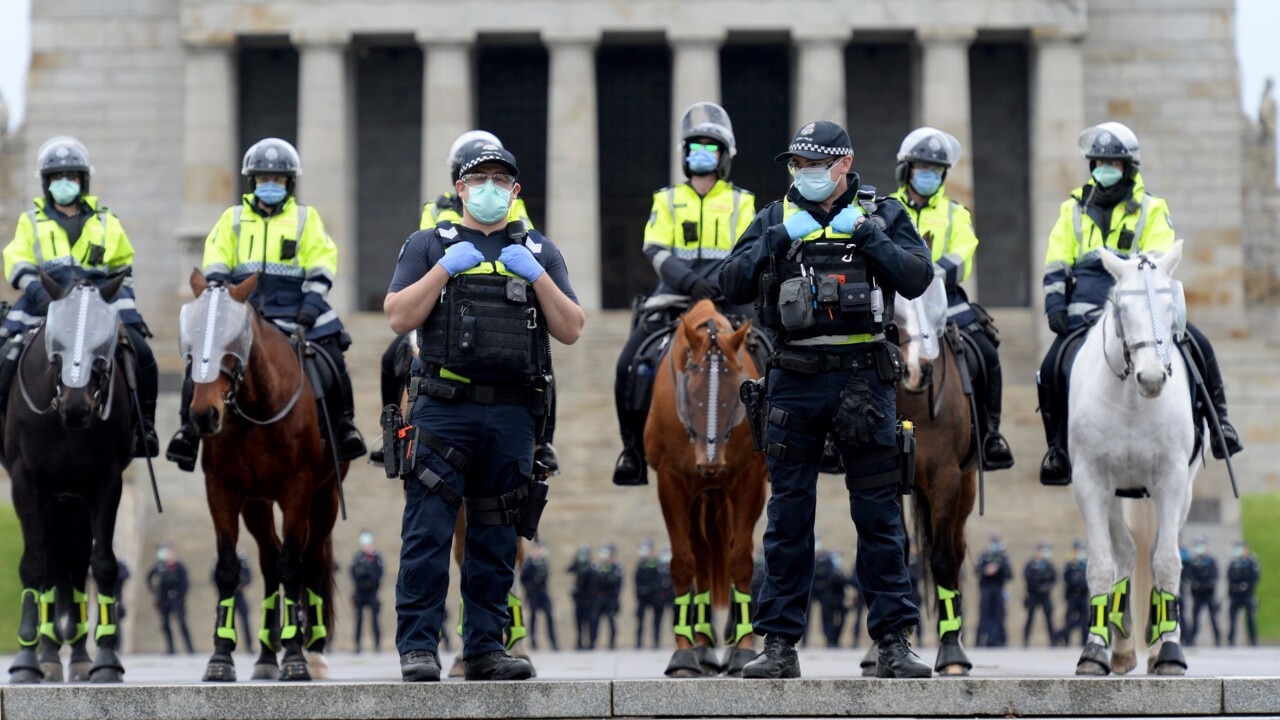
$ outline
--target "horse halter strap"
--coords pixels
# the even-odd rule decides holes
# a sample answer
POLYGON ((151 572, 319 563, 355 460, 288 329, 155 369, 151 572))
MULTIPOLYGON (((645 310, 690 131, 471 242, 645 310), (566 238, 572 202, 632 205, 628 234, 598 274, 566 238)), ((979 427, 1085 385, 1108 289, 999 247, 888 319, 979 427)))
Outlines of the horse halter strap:
POLYGON ((1172 364, 1166 327, 1161 322, 1156 310, 1156 296, 1162 294, 1173 294, 1173 288, 1157 288, 1154 281, 1153 272, 1156 268, 1153 260, 1144 254, 1139 256, 1138 270, 1142 271, 1145 286, 1145 290, 1115 290, 1112 313, 1116 336, 1121 339, 1125 364, 1123 371, 1117 371, 1112 367, 1112 371, 1122 381, 1131 376, 1134 370, 1132 353, 1144 347, 1154 347, 1163 366, 1165 377, 1172 375, 1172 364), (1119 296, 1142 296, 1146 298, 1148 311, 1151 318, 1154 336, 1152 340, 1131 343, 1127 341, 1120 315, 1119 296))

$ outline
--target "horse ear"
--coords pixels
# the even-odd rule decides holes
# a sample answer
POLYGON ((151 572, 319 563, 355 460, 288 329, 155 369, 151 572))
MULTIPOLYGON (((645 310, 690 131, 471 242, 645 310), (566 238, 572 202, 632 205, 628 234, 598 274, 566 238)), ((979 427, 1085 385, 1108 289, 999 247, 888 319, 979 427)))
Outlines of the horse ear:
POLYGON ((204 291, 207 288, 208 284, 203 274, 199 268, 194 268, 189 278, 189 284, 195 297, 199 297, 204 291))
POLYGON ((64 295, 66 290, 41 268, 38 272, 41 284, 51 299, 54 300, 61 299, 64 295))
POLYGON ((727 342, 729 354, 736 354, 743 344, 748 336, 752 325, 750 320, 747 320, 730 336, 727 342))
POLYGON ((1099 252, 1099 256, 1105 268, 1115 279, 1119 280, 1127 271, 1127 261, 1106 248, 1102 248, 1099 252))
POLYGON ((127 278, 127 274, 119 273, 111 280, 103 286, 99 288, 100 296, 105 302, 110 303, 114 301, 127 278))
MULTIPOLYGON (((682 320, 679 324, 679 333, 686 347, 691 349, 696 346, 697 334, 696 330, 689 322, 682 320)), ((686 321, 688 316, 686 314, 686 321)))
POLYGON ((253 292, 258 282, 258 274, 254 273, 238 284, 234 285, 230 288, 231 297, 238 302, 246 302, 248 298, 253 292))
POLYGON ((1166 273, 1167 275, 1172 276, 1182 257, 1183 245, 1183 240, 1179 238, 1168 251, 1154 260, 1156 266, 1166 273))

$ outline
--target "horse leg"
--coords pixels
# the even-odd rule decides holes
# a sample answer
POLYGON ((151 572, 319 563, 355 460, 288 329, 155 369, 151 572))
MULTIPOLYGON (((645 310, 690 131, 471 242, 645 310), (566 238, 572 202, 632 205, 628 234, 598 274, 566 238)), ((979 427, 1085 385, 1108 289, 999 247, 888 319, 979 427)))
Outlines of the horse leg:
POLYGON ((1111 669, 1111 636, 1108 619, 1108 614, 1115 568, 1108 516, 1111 506, 1115 501, 1111 494, 1110 484, 1103 481, 1097 471, 1089 463, 1079 462, 1075 471, 1074 493, 1084 521, 1088 558, 1087 578, 1090 594, 1090 613, 1091 623, 1085 645, 1076 668, 1076 675, 1108 675, 1111 669))
POLYGON ((303 555, 304 576, 307 580, 307 635, 306 648, 308 653, 309 669, 314 679, 328 679, 330 674, 324 652, 333 618, 334 579, 333 574, 332 530, 338 513, 338 499, 336 490, 326 491, 322 489, 313 496, 307 546, 303 555))
POLYGON ((253 679, 277 679, 279 674, 277 654, 281 648, 280 637, 280 623, 283 604, 280 595, 280 579, 278 565, 281 543, 276 531, 272 506, 270 501, 245 501, 241 512, 246 527, 257 543, 259 554, 259 565, 263 577, 264 597, 261 616, 262 620, 258 636, 260 651, 254 666, 253 679))
POLYGON ((694 621, 694 653, 704 675, 712 676, 720 674, 721 667, 716 654, 718 639, 715 628, 712 599, 714 590, 713 569, 713 553, 724 553, 724 547, 713 547, 703 524, 715 523, 716 503, 721 500, 717 493, 705 491, 694 497, 690 513, 690 546, 693 563, 693 592, 692 605, 694 621), (701 515, 701 519, 692 517, 693 513, 701 515))
MULTIPOLYGON (((457 513, 452 548, 452 554, 455 565, 460 573, 462 568, 465 550, 466 524, 466 513, 461 511, 457 513)), ((458 678, 465 677, 466 664, 461 650, 455 657, 447 676, 458 678)), ((460 645, 465 621, 465 605, 459 597, 458 620, 456 631, 460 645)), ((448 632, 448 628, 441 631, 448 632)))
POLYGON ((283 589, 283 625, 281 634, 284 650, 279 679, 283 681, 309 681, 311 677, 303 650, 307 607, 303 555, 305 549, 310 510, 308 500, 315 483, 308 472, 296 478, 292 496, 281 499, 284 539, 280 555, 279 567, 283 589))
POLYGON ((1148 621, 1148 674, 1169 675, 1185 675, 1188 665, 1181 650, 1179 616, 1179 598, 1176 592, 1180 586, 1182 564, 1177 545, 1177 529, 1181 528, 1189 508, 1190 482, 1174 475, 1169 476, 1177 479, 1177 486, 1152 494, 1156 504, 1157 530, 1155 545, 1152 551, 1152 565, 1153 583, 1148 621))
POLYGON ((962 473, 952 469, 939 477, 932 487, 940 496, 931 501, 929 519, 932 530, 932 546, 928 560, 936 588, 936 605, 939 617, 938 625, 939 647, 934 669, 941 675, 966 676, 973 667, 963 648, 961 633, 962 627, 962 596, 960 590, 960 572, 966 553, 964 530, 965 522, 972 511, 976 495, 974 472, 962 473))
MULTIPOLYGON (((112 472, 113 480, 91 506, 92 546, 90 562, 97 590, 98 610, 98 620, 94 636, 97 652, 87 673, 90 681, 97 683, 122 682, 124 669, 117 652, 119 640, 118 633, 119 614, 118 599, 108 594, 117 584, 119 566, 112 546, 122 485, 119 472, 112 472)), ((75 676, 75 655, 73 650, 71 675, 75 676)))
POLYGON ((208 503, 213 521, 216 541, 216 557, 214 579, 218 594, 214 639, 214 651, 207 664, 203 681, 235 682, 236 674, 233 653, 237 644, 237 634, 235 626, 235 590, 238 585, 240 566, 236 550, 239 528, 239 521, 243 500, 225 488, 224 484, 210 480, 206 482, 208 503))
POLYGON ((764 508, 766 474, 762 464, 753 456, 738 471, 737 491, 726 491, 732 517, 731 530, 732 534, 727 555, 728 570, 731 582, 730 593, 730 617, 726 629, 725 641, 727 648, 721 663, 727 676, 739 677, 745 664, 755 658, 753 626, 750 621, 751 601, 750 589, 754 570, 754 544, 753 531, 764 508))
POLYGON ((674 598, 674 628, 676 648, 664 673, 669 677, 697 677, 702 675, 702 668, 693 650, 695 642, 693 594, 694 556, 690 542, 691 522, 689 511, 692 499, 684 489, 683 483, 673 477, 663 463, 655 465, 658 470, 658 493, 672 550, 669 568, 674 598))
POLYGON ((1133 617, 1130 608, 1132 589, 1132 578, 1136 560, 1136 548, 1133 536, 1125 521, 1122 504, 1117 500, 1110 503, 1109 528, 1116 567, 1114 576, 1119 578, 1112 588, 1108 619, 1118 636, 1114 640, 1111 667, 1114 674, 1128 674, 1136 665, 1133 617))
MULTIPOLYGON (((64 524, 61 566, 65 569, 64 585, 59 588, 59 611, 61 626, 59 633, 71 650, 68 665, 68 680, 75 682, 89 681, 93 663, 87 651, 88 629, 88 620, 86 584, 95 542, 95 533, 91 525, 95 520, 84 506, 72 507, 64 505, 62 513, 75 513, 75 518, 64 524)), ((111 537, 105 543, 110 553, 111 537)), ((111 524, 114 530, 114 516, 111 524)))
MULTIPOLYGON (((505 633, 506 648, 512 656, 530 661, 531 678, 537 678, 537 672, 523 646, 522 641, 528 634, 525 609, 520 598, 515 592, 515 580, 508 594, 508 611, 510 616, 509 623, 505 633)), ((519 578, 523 567, 525 548, 525 542, 523 538, 518 536, 516 540, 515 578, 519 578)))
MULTIPOLYGON (((46 587, 47 567, 50 561, 48 545, 45 538, 46 522, 38 502, 28 502, 37 499, 28 497, 22 473, 13 480, 15 509, 22 527, 24 545, 19 566, 19 574, 23 587, 21 594, 21 613, 18 630, 19 652, 15 655, 9 670, 11 684, 37 683, 47 677, 37 656, 37 648, 43 636, 42 614, 45 610, 40 589, 46 587)), ((61 676, 60 662, 57 668, 61 676)))

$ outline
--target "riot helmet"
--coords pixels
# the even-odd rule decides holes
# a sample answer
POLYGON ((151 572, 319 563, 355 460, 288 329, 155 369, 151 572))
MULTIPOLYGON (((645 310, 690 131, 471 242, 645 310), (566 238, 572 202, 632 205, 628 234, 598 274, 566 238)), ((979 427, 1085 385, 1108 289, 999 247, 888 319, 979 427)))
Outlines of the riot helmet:
POLYGON ((88 193, 90 176, 93 171, 87 150, 83 144, 74 137, 62 135, 50 138, 41 145, 37 153, 36 177, 40 179, 42 189, 48 195, 49 176, 66 172, 78 172, 80 176, 80 192, 82 196, 88 193))
POLYGON ((266 138, 252 145, 243 156, 241 174, 247 178, 249 192, 255 192, 256 176, 265 174, 286 176, 286 192, 281 201, 294 193, 297 176, 302 173, 300 157, 293 145, 286 141, 278 138, 266 138))
POLYGON ((720 179, 724 179, 729 176, 732 159, 736 152, 736 143, 730 119, 726 111, 716 103, 708 102, 697 102, 686 109, 682 116, 680 126, 680 135, 682 143, 682 165, 685 175, 691 177, 694 173, 689 166, 690 141, 697 138, 710 138, 720 144, 718 162, 714 170, 720 179))
POLYGON ((1085 129, 1079 136, 1078 145, 1082 155, 1090 161, 1089 166, 1091 170, 1096 167, 1098 160, 1124 160, 1124 178, 1132 178, 1140 160, 1140 145, 1135 133, 1128 127, 1118 122, 1111 121, 1102 123, 1085 129))
POLYGON ((943 166, 942 177, 944 182, 947 170, 959 161, 961 156, 961 145, 957 138, 936 128, 928 127, 921 127, 908 134, 901 143, 896 158, 898 162, 895 169, 895 177, 899 184, 905 184, 910 178, 910 163, 921 162, 943 166))
POLYGON ((451 146, 449 154, 449 163, 452 181, 456 182, 459 178, 464 155, 466 150, 477 144, 485 145, 489 144, 496 145, 500 148, 504 147, 501 141, 492 133, 482 130, 471 130, 460 135, 451 146))

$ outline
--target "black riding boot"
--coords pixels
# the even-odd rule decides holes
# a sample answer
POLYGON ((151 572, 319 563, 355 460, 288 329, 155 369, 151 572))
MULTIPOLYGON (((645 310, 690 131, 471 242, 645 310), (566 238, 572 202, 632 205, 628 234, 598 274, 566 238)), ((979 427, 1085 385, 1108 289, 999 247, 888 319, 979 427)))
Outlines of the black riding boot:
POLYGON ((614 485, 627 486, 644 485, 648 483, 647 466, 643 451, 643 444, 642 433, 636 433, 628 428, 621 433, 624 447, 616 463, 613 478, 614 485))
POLYGON ((181 393, 180 416, 180 427, 168 444, 165 455, 166 459, 177 464, 180 470, 188 472, 194 471, 199 449, 199 434, 190 422, 189 411, 194 392, 194 387, 190 375, 190 368, 188 367, 181 393))
POLYGON ((1040 380, 1037 384, 1039 399, 1039 409, 1044 425, 1048 449, 1042 461, 1040 473, 1040 480, 1043 485, 1056 486, 1068 485, 1071 481, 1071 470, 1070 461, 1066 451, 1064 439, 1065 417, 1059 418, 1055 406, 1053 389, 1040 380))
POLYGON ((986 368, 984 408, 986 420, 986 432, 983 442, 984 470, 998 470, 1011 468, 1015 462, 1010 448, 999 430, 1002 412, 1002 372, 1000 366, 986 368))
POLYGON ((1211 402, 1217 415, 1221 429, 1221 437, 1211 437, 1211 449, 1214 459, 1224 459, 1222 448, 1224 443, 1229 454, 1234 455, 1242 451, 1243 447, 1237 431, 1228 420, 1224 381, 1216 357, 1207 353, 1191 353, 1203 362, 1202 375, 1211 402))

